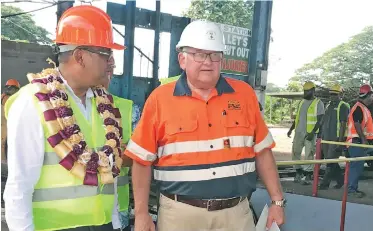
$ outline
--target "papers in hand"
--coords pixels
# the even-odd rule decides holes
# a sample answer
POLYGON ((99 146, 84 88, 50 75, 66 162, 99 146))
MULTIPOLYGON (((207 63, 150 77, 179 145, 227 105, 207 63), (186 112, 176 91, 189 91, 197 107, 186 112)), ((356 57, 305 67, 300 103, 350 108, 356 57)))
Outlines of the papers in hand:
POLYGON ((266 229, 267 220, 268 216, 268 205, 266 204, 263 209, 256 226, 256 231, 280 231, 280 230, 276 222, 273 222, 271 227, 269 228, 271 229, 266 229))

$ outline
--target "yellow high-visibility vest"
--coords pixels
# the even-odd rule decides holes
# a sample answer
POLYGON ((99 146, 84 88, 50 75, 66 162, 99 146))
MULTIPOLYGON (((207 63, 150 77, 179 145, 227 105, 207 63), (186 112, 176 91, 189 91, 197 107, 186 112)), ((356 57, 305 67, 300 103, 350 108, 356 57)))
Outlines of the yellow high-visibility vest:
POLYGON ((175 81, 177 81, 180 77, 180 75, 177 75, 177 76, 166 78, 159 79, 159 81, 161 82, 161 86, 162 85, 175 81))
MULTIPOLYGON (((313 130, 317 122, 317 106, 320 100, 320 99, 315 98, 309 107, 307 111, 306 121, 307 125, 306 127, 307 133, 311 133, 313 130)), ((300 104, 298 109, 296 118, 295 123, 295 128, 297 127, 299 123, 300 111, 302 106, 304 102, 304 100, 302 100, 300 104)), ((319 129, 316 132, 316 134, 319 130, 319 129)))
MULTIPOLYGON (((47 231, 65 229, 84 226, 90 226, 106 224, 112 221, 112 213, 114 205, 114 184, 101 184, 99 177, 99 186, 93 186, 83 185, 83 181, 72 174, 59 164, 60 159, 54 151, 47 140, 47 137, 54 134, 48 134, 43 114, 38 106, 38 99, 34 96, 35 88, 31 83, 22 88, 26 89, 21 94, 28 94, 35 99, 35 105, 39 112, 44 130, 44 140, 45 148, 43 165, 40 177, 35 187, 33 197, 33 215, 35 230, 47 231)), ((91 111, 92 119, 91 124, 87 121, 72 98, 73 97, 69 94, 68 100, 78 124, 88 146, 93 149, 100 149, 105 143, 105 132, 102 119, 94 106, 91 111)), ((131 135, 132 101, 113 96, 115 107, 119 108, 121 115, 123 134, 123 142, 127 143, 131 135)), ((118 201, 120 211, 128 210, 129 202, 128 168, 121 168, 121 172, 117 179, 118 201)), ((15 99, 19 94, 15 94, 13 99, 6 104, 6 116, 11 106, 15 99)), ((94 96, 91 104, 96 105, 94 96)))
MULTIPOLYGON (((339 137, 340 133, 339 135, 341 125, 340 118, 340 109, 342 105, 346 105, 350 110, 350 105, 347 103, 343 101, 340 101, 338 105, 337 112, 337 137, 339 137)), ((345 136, 347 136, 348 131, 347 126, 348 118, 346 118, 346 123, 345 136)))

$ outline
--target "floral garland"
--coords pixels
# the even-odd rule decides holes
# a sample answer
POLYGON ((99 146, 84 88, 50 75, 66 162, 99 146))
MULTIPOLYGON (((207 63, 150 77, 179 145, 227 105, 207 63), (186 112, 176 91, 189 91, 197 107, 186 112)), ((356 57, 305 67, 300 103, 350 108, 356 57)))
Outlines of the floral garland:
POLYGON ((27 77, 32 84, 37 87, 36 95, 40 107, 44 116, 48 133, 53 135, 47 138, 49 143, 56 153, 61 159, 60 164, 74 175, 82 179, 84 185, 98 185, 98 172, 101 178, 101 183, 106 184, 114 182, 114 178, 119 175, 122 162, 120 155, 122 145, 122 130, 119 110, 113 106, 113 97, 108 93, 104 87, 100 86, 93 88, 97 109, 104 123, 106 141, 104 146, 97 152, 88 147, 80 128, 76 122, 73 111, 68 102, 68 97, 64 83, 56 69, 47 69, 38 74, 28 74, 27 77))

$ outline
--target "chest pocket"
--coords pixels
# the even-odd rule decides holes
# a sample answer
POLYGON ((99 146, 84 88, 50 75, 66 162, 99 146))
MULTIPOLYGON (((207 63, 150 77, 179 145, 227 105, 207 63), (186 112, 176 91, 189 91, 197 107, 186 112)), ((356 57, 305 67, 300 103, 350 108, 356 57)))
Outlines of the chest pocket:
POLYGON ((241 111, 227 111, 227 114, 224 116, 222 116, 222 123, 224 127, 225 131, 225 136, 254 136, 255 125, 251 124, 250 122, 247 114, 246 114, 241 111))
POLYGON ((183 134, 187 135, 193 133, 195 136, 194 132, 197 130, 198 126, 197 120, 185 120, 179 119, 181 120, 175 120, 167 122, 166 121, 165 128, 165 133, 170 136, 176 135, 178 134, 182 135, 183 134))

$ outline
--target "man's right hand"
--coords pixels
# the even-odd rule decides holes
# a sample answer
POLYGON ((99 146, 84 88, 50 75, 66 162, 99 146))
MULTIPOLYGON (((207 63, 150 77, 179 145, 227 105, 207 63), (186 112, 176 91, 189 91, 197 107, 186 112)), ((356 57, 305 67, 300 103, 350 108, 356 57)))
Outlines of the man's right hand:
POLYGON ((135 224, 134 231, 155 231, 155 225, 151 217, 148 213, 144 213, 146 214, 135 214, 135 224))

